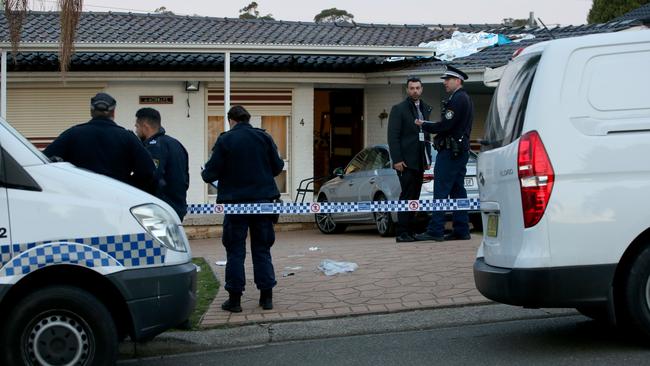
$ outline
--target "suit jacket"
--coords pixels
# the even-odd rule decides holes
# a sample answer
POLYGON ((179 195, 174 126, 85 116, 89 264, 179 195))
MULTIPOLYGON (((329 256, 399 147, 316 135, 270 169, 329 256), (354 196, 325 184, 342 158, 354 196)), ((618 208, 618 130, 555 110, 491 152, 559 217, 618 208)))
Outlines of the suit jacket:
MULTIPOLYGON (((389 117, 387 137, 390 154, 394 164, 399 162, 404 161, 409 169, 423 170, 426 164, 425 153, 429 156, 430 162, 430 145, 419 140, 419 135, 420 129, 414 122, 418 115, 415 105, 409 96, 400 103, 392 107, 389 117)), ((429 119, 432 108, 421 100, 419 101, 420 110, 425 120, 429 119)), ((425 141, 430 141, 430 134, 424 130, 425 141)))

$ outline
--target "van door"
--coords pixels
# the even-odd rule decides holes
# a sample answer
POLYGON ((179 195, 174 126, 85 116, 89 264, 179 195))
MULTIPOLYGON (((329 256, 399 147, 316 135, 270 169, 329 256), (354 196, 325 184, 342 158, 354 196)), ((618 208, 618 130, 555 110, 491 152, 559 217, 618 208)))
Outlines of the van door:
POLYGON ((535 73, 541 57, 540 52, 518 56, 508 65, 494 94, 486 122, 486 129, 481 153, 478 159, 478 171, 477 178, 479 186, 483 227, 484 227, 483 252, 486 263, 493 266, 509 268, 513 267, 523 241, 523 216, 518 167, 518 156, 519 142, 522 132, 528 100, 535 73))
POLYGON ((2 268, 6 262, 10 260, 12 256, 10 230, 9 213, 9 209, 7 197, 6 174, 6 165, 4 162, 4 152, 0 147, 0 268, 2 268))

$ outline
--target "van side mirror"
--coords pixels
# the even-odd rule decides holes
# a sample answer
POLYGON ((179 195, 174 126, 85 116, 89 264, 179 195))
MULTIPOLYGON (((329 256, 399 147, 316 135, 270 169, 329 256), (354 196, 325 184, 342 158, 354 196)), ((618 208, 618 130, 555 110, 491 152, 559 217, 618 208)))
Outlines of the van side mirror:
POLYGON ((333 174, 334 175, 338 177, 342 177, 344 175, 344 171, 343 168, 339 167, 334 169, 333 174))

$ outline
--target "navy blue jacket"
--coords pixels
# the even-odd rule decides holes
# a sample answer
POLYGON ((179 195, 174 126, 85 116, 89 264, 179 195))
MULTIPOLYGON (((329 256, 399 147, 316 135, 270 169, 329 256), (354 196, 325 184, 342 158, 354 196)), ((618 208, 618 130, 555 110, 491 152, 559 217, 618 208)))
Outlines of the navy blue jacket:
POLYGON ((85 123, 74 126, 65 131, 44 150, 44 154, 50 157, 56 156, 79 167, 116 179, 151 193, 155 191, 154 173, 155 167, 151 157, 135 134, 117 125, 113 120, 97 118, 85 123))
POLYGON ((271 136, 262 129, 254 128, 248 123, 239 123, 230 130, 221 134, 217 140, 212 150, 212 155, 202 171, 202 178, 207 183, 218 180, 218 189, 217 202, 222 203, 254 202, 260 200, 272 200, 280 196, 274 177, 282 172, 284 163, 278 153, 276 145, 271 136))
POLYGON ((469 95, 463 88, 460 88, 450 96, 445 109, 441 109, 441 121, 434 123, 424 123, 422 126, 424 131, 437 134, 434 141, 439 141, 447 137, 451 137, 458 140, 462 140, 463 147, 466 151, 470 147, 469 142, 474 114, 474 109, 472 101, 469 95))
POLYGON ((179 141, 174 138, 167 135, 165 130, 161 127, 158 132, 144 141, 144 145, 150 154, 156 167, 155 178, 157 185, 156 196, 169 204, 175 211, 182 221, 187 211, 186 194, 189 184, 188 157, 187 151, 179 141))

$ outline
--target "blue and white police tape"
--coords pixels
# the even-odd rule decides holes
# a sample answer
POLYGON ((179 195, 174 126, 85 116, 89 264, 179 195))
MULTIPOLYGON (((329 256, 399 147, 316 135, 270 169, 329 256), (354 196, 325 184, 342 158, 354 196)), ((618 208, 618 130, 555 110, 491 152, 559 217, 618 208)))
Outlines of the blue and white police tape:
POLYGON ((320 214, 366 212, 388 212, 411 211, 472 211, 480 209, 480 201, 476 197, 466 199, 446 199, 424 200, 380 201, 346 202, 323 202, 301 203, 252 203, 230 204, 188 204, 188 214, 320 214))

